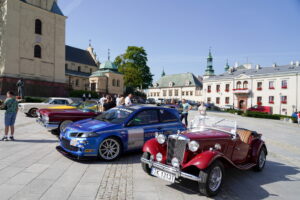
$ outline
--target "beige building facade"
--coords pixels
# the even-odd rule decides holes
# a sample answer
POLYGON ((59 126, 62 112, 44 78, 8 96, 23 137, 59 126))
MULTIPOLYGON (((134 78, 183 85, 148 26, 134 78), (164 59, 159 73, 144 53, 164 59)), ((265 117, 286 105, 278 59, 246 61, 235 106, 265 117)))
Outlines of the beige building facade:
MULTIPOLYGON (((4 94, 9 90, 16 91, 16 84, 19 79, 23 77, 25 88, 25 96, 66 96, 70 90, 91 90, 90 76, 97 71, 100 65, 95 52, 91 45, 85 50, 65 45, 65 36, 66 18, 58 6, 57 0, 0 0, 1 9, 0 10, 0 93, 4 94)), ((108 73, 106 76, 108 80, 106 85, 98 84, 98 88, 109 88, 105 91, 110 91, 119 95, 120 89, 112 86, 112 82, 111 77, 118 75, 108 73)), ((120 86, 122 82, 122 92, 124 87, 124 83, 119 76, 112 79, 120 79, 120 86)))

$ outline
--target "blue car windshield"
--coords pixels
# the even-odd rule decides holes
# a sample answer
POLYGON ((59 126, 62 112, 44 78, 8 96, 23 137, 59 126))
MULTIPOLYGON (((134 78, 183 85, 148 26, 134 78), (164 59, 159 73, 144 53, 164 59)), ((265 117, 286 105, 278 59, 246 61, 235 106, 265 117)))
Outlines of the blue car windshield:
POLYGON ((104 112, 96 117, 95 118, 96 120, 108 122, 114 124, 118 124, 123 122, 133 111, 134 110, 122 108, 114 108, 109 110, 105 112, 104 112))

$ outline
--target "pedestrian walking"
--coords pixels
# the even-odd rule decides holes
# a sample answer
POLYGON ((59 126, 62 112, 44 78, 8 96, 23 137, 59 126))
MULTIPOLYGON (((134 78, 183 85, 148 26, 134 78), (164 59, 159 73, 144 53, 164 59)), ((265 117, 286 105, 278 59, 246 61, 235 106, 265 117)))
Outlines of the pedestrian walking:
POLYGON ((121 106, 121 103, 122 95, 118 95, 116 99, 116 106, 121 106))
POLYGON ((84 92, 82 96, 82 101, 85 101, 86 99, 86 94, 84 92))
POLYGON ((184 99, 182 101, 182 109, 181 118, 181 122, 184 118, 184 122, 187 128, 188 125, 188 113, 191 109, 192 108, 190 104, 184 99))
POLYGON ((125 106, 131 106, 132 104, 132 103, 131 99, 133 95, 132 94, 128 94, 128 95, 125 99, 125 106))
POLYGON ((300 110, 297 114, 298 125, 300 125, 300 110))
POLYGON ((91 93, 88 94, 88 99, 91 100, 92 96, 91 98, 91 93))
POLYGON ((2 141, 8 141, 8 138, 9 128, 11 133, 9 139, 13 141, 14 139, 14 126, 18 110, 18 104, 17 100, 16 100, 13 92, 9 91, 7 93, 7 97, 4 103, 3 104, 4 109, 6 110, 5 113, 5 134, 3 138, 2 137, 2 141))

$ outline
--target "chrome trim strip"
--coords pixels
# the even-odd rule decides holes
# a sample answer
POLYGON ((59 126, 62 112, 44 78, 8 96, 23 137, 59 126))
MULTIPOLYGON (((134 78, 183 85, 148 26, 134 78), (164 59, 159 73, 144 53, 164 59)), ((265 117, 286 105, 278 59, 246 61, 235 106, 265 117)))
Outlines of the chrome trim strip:
POLYGON ((202 179, 199 177, 181 171, 180 169, 169 166, 161 163, 150 160, 143 158, 141 158, 141 162, 149 165, 150 169, 151 168, 153 167, 158 169, 175 175, 177 179, 178 178, 181 177, 194 181, 200 182, 202 179))

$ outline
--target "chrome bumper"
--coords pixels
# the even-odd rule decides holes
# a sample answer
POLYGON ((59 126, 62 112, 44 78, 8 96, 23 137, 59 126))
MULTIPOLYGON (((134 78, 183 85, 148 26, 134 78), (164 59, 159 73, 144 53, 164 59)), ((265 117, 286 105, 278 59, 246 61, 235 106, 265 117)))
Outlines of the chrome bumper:
POLYGON ((158 169, 175 175, 176 178, 182 177, 190 180, 200 182, 201 180, 201 178, 197 176, 183 172, 180 169, 170 166, 157 162, 143 158, 141 158, 141 162, 149 165, 150 169, 151 168, 153 167, 158 169))
POLYGON ((53 130, 58 128, 59 126, 59 124, 57 123, 46 123, 44 122, 39 118, 35 121, 44 127, 48 130, 53 130))

